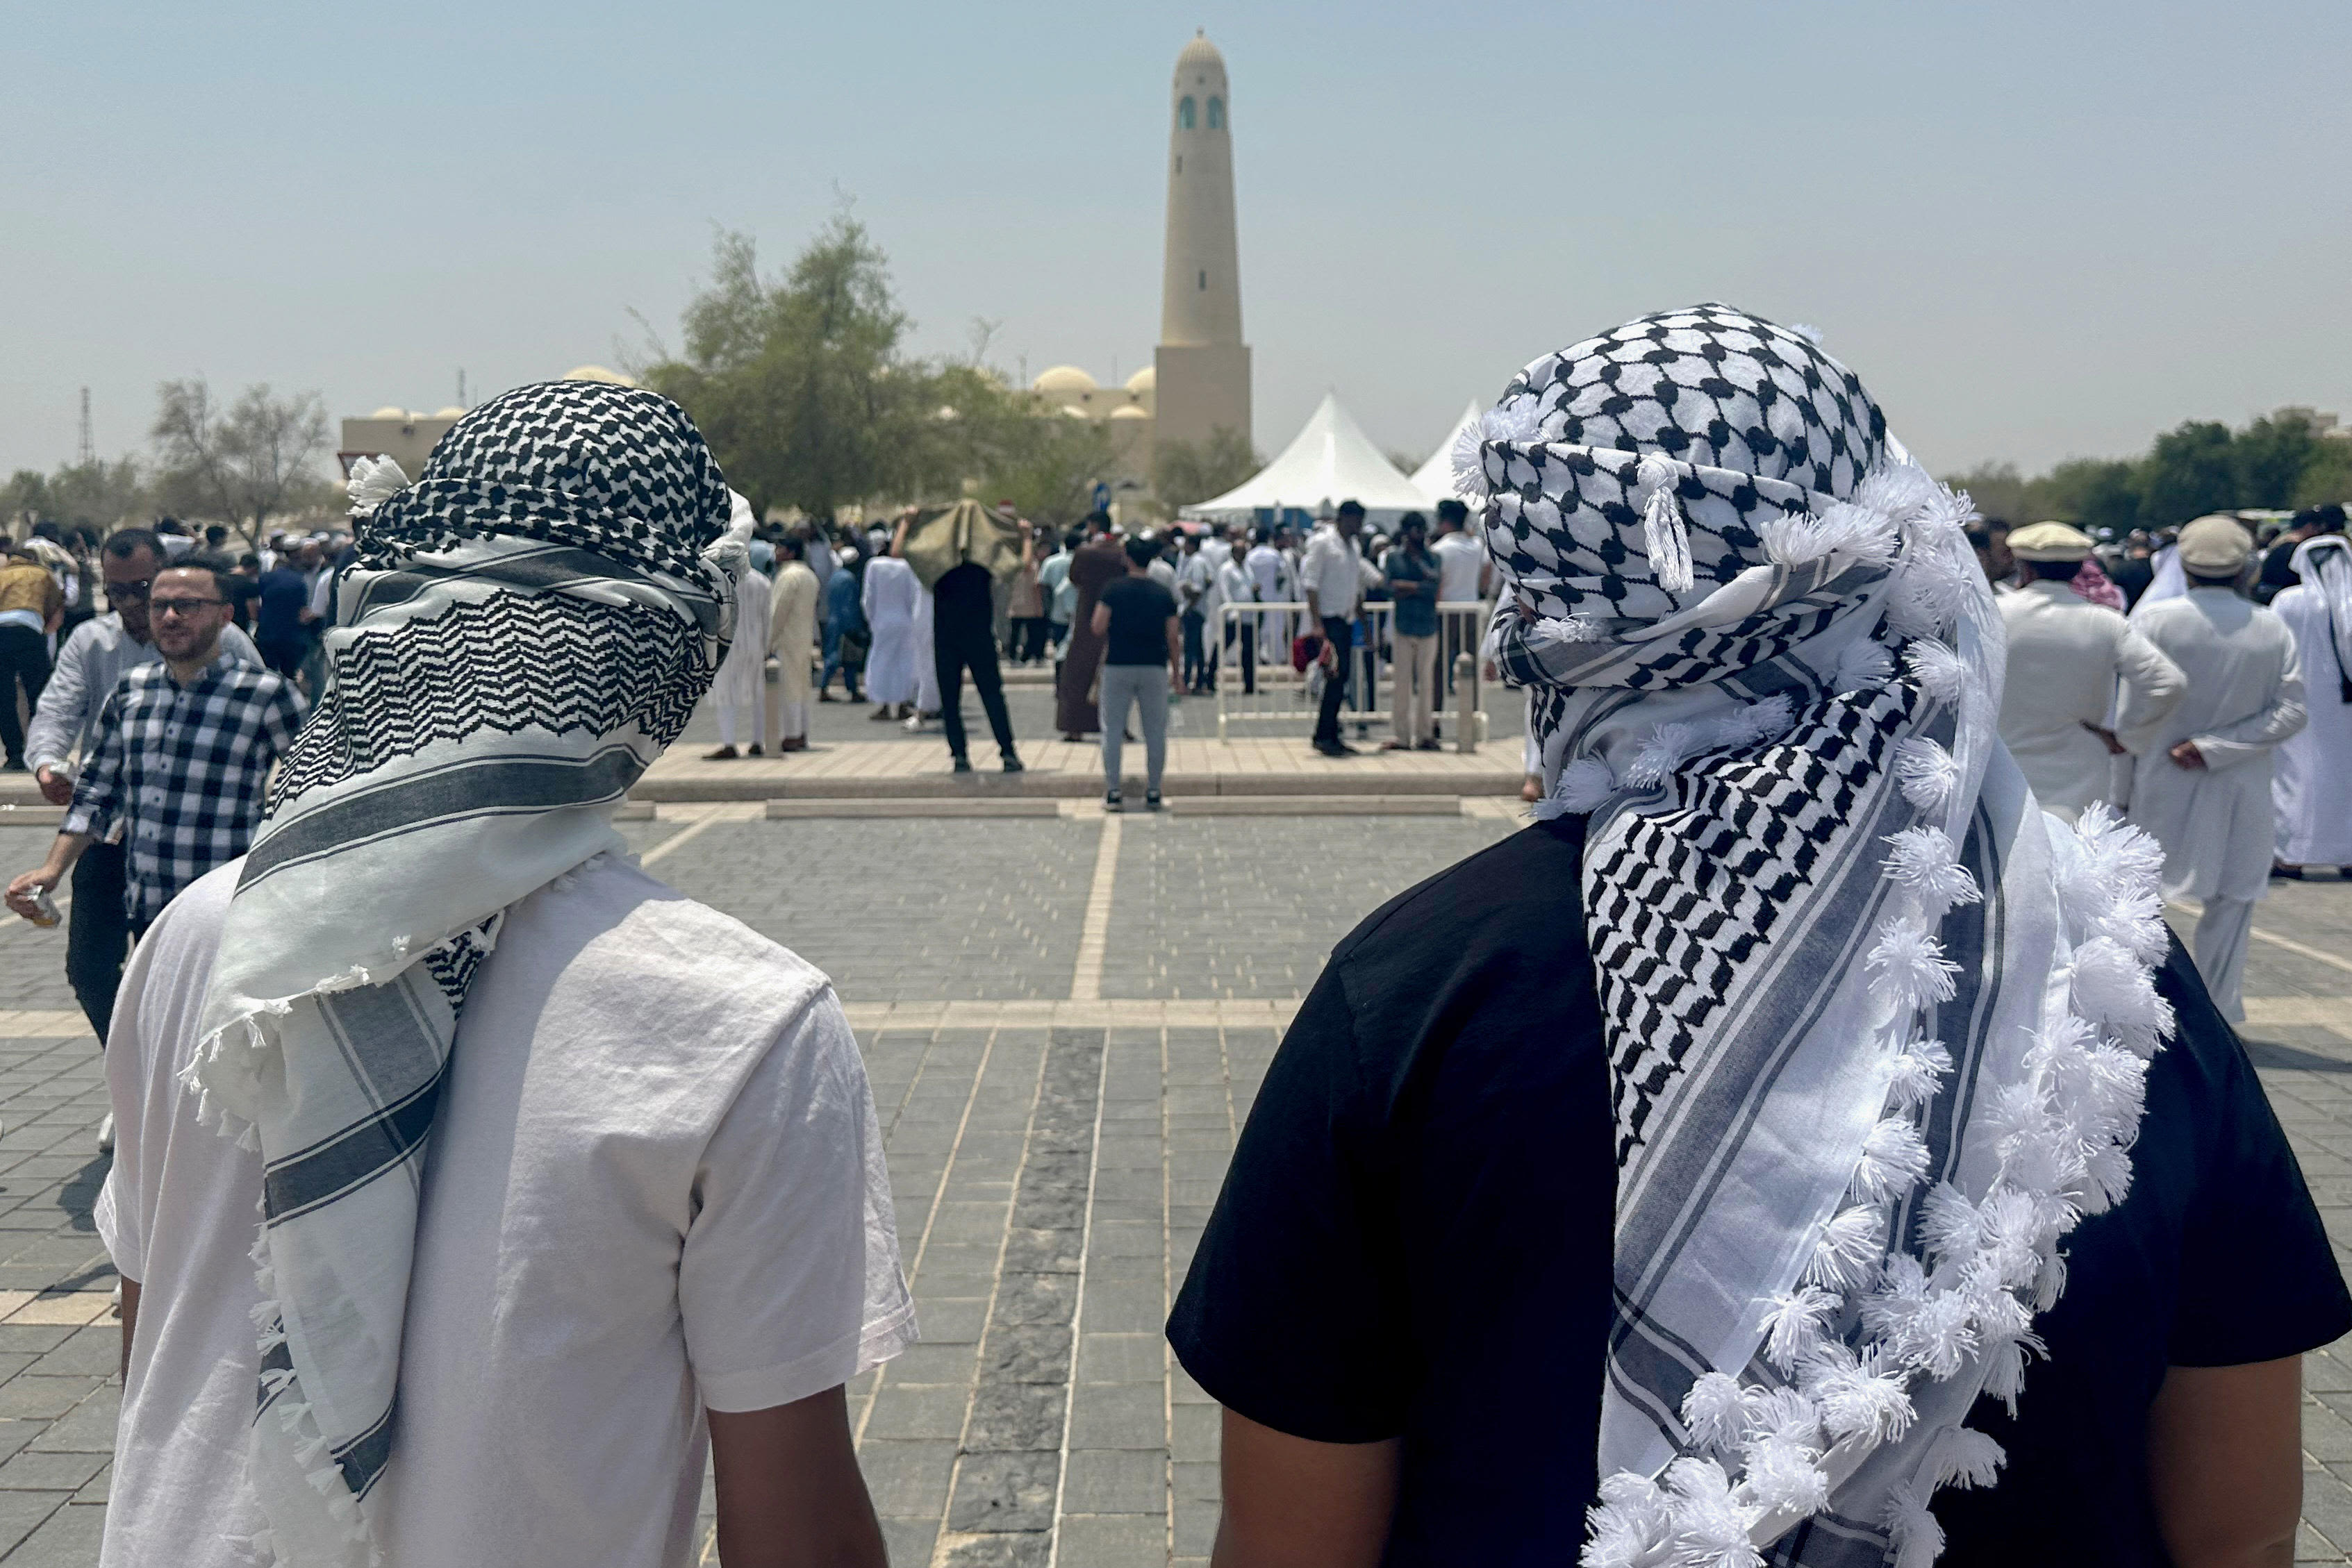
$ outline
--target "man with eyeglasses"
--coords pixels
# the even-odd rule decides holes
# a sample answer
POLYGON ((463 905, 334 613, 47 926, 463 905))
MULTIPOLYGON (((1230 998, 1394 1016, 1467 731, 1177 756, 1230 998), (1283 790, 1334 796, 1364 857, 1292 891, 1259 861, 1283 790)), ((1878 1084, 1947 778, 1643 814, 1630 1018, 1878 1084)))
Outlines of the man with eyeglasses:
MULTIPOLYGON (((79 752, 86 776, 100 747, 100 714, 126 676, 171 657, 173 644, 188 649, 197 619, 173 615, 169 637, 159 636, 151 621, 151 593, 164 568, 164 551, 150 531, 132 528, 113 533, 100 549, 100 570, 110 612, 78 627, 62 646, 28 732, 27 754, 45 798, 61 807, 74 801, 78 779, 70 758, 79 752)), ((115 831, 97 833, 68 862, 73 872, 66 962, 68 982, 101 1042, 107 1036, 131 931, 123 828, 138 815, 128 810, 114 813, 115 831)), ((236 664, 258 672, 262 663, 249 638, 226 622, 225 610, 215 622, 206 611, 204 664, 236 664)), ((222 597, 211 573, 181 570, 169 572, 171 581, 193 581, 178 597, 222 597)), ((9 902, 21 914, 31 906, 26 903, 9 902)))

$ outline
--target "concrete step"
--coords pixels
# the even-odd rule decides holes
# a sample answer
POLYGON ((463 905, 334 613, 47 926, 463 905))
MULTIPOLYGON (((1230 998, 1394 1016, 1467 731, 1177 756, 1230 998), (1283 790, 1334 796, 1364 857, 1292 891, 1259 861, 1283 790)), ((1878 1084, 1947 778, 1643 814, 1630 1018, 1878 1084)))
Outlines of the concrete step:
MULTIPOLYGON (((631 791, 631 800, 668 803, 730 800, 1000 800, 1020 799, 1066 800, 1098 797, 1104 786, 1098 772, 1032 770, 1016 776, 984 770, 964 776, 940 771, 894 775, 824 775, 804 779, 748 768, 732 776, 706 771, 688 777, 647 776, 631 791)), ((1354 779, 1339 769, 1301 772, 1166 773, 1163 790, 1171 797, 1425 796, 1451 799, 1467 795, 1516 797, 1522 780, 1517 771, 1415 775, 1369 768, 1354 779)), ((1129 787, 1139 796, 1139 777, 1129 787)))

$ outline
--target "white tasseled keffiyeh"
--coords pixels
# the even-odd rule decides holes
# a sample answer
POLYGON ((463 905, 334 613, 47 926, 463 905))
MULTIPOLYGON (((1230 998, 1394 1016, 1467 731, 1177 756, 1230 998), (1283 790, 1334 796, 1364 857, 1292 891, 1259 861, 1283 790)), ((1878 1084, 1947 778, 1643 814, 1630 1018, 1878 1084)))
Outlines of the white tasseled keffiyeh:
POLYGON ((1981 1392, 2014 1402, 2041 1344, 2032 1326, 2063 1291, 2063 1238, 2127 1189, 2147 1061, 2172 1026, 2151 977, 2165 950, 2154 844, 2095 808, 2073 830, 2043 815, 1994 733, 2003 670, 2002 623, 1961 533, 1971 509, 1909 460, 1856 378, 1802 334, 1717 305, 1642 319, 1528 366, 1456 452, 1461 482, 1507 587, 1493 636, 1507 678, 1528 688, 1549 794, 1538 813, 1590 812, 1582 891, 1610 1054, 1617 1131, 1616 1287, 1588 1568, 1925 1567, 1942 1548, 1930 1500, 1939 1487, 1994 1485, 2001 1450, 1962 1424, 1981 1392))

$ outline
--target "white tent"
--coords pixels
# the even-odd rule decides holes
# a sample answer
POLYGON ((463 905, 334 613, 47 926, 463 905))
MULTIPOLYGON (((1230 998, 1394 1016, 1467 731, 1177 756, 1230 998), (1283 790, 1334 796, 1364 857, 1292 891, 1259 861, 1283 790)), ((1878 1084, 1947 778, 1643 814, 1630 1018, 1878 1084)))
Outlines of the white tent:
POLYGON ((1244 521, 1261 509, 1297 508, 1314 514, 1352 497, 1361 503, 1371 526, 1391 525, 1407 510, 1427 511, 1431 498, 1391 463, 1331 393, 1328 394, 1297 435, 1265 469, 1225 495, 1181 507, 1181 515, 1221 521, 1244 521))
POLYGON ((1432 507, 1439 500, 1456 497, 1453 453, 1457 439, 1465 429, 1477 424, 1482 412, 1478 400, 1472 399, 1461 417, 1448 432, 1431 455, 1411 476, 1411 482, 1423 493, 1432 507))

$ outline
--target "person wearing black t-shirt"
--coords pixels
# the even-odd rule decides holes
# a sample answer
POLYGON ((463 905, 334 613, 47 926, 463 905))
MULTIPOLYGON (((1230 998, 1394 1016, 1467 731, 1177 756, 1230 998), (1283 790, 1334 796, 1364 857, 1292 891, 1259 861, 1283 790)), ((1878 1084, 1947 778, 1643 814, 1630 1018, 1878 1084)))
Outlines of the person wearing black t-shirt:
POLYGON ((1484 490, 1506 603, 1495 658, 1532 701, 1549 791, 1535 824, 1390 902, 1338 946, 1266 1073, 1167 1329, 1180 1363, 1224 1409, 1219 1568, 1520 1564, 2203 1568, 2288 1562, 2299 1511, 2298 1356, 2352 1330, 2352 1304, 2294 1156, 2243 1051, 2156 914, 2154 849, 2097 806, 2074 829, 2042 814, 1989 728, 1990 639, 1958 635, 1997 615, 1958 525, 1966 509, 1903 457, 1858 380, 1805 337, 1718 305, 1643 319, 1529 365, 1484 425, 1465 481, 1484 490), (1620 423, 1601 397, 1659 365, 1689 367, 1694 385, 1643 406, 1620 423), (1833 391, 1771 401, 1794 431, 1767 443, 1754 386, 1833 391), (1643 634, 1671 614, 1708 636, 1643 634))
POLYGON ((1159 553, 1159 541, 1139 534, 1126 539, 1127 575, 1104 586, 1092 613, 1091 631, 1106 645, 1100 678, 1102 754, 1106 782, 1105 810, 1116 812, 1122 808, 1122 745, 1127 714, 1131 704, 1139 713, 1147 753, 1147 810, 1160 810, 1171 693, 1180 689, 1179 609, 1172 592, 1149 572, 1159 553))

